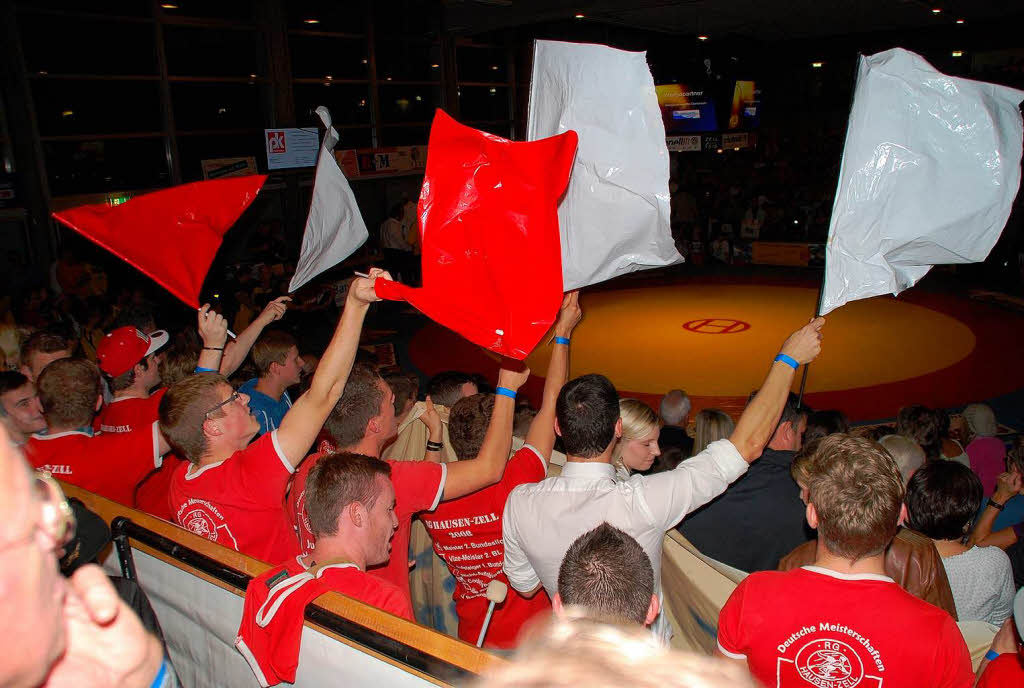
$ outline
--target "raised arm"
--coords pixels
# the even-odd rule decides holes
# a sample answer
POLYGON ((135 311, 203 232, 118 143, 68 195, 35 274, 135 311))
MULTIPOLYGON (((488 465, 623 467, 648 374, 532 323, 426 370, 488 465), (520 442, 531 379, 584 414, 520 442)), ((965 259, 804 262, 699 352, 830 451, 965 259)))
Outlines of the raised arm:
POLYGON ((197 364, 197 371, 219 371, 227 337, 227 324, 222 315, 211 310, 209 304, 204 304, 198 313, 198 331, 203 344, 203 348, 200 353, 197 364))
MULTIPOLYGON (((784 362, 777 360, 772 363, 767 377, 755 396, 745 409, 729 439, 740 454, 748 463, 758 458, 771 437, 780 418, 797 369, 784 362)), ((808 363, 816 358, 821 349, 821 330, 824 324, 824 318, 816 318, 792 334, 783 345, 780 352, 800 364, 808 363)))
POLYGON ((241 332, 233 342, 227 343, 220 364, 219 373, 228 378, 241 366, 256 341, 262 332, 269 324, 282 318, 287 310, 287 303, 293 300, 288 296, 281 296, 268 303, 257 317, 248 327, 241 332))
POLYGON ((1017 542, 1017 535, 1011 526, 992 533, 992 528, 1002 506, 1010 499, 1017 495, 1022 493, 1022 478, 1020 474, 1015 472, 1004 472, 998 477, 996 489, 978 520, 968 541, 968 546, 995 546, 1006 549, 1017 542), (1001 505, 996 508, 993 503, 1001 505))
MULTIPOLYGON (((515 406, 515 398, 497 393, 490 422, 478 456, 474 459, 447 464, 447 475, 443 495, 444 500, 457 498, 491 485, 500 480, 509 457, 515 406)), ((525 367, 517 373, 503 366, 499 373, 498 387, 516 392, 529 377, 530 371, 525 367)))
POLYGON ((374 283, 379 275, 389 280, 391 275, 379 269, 371 269, 369 278, 357 278, 349 289, 344 310, 331 340, 311 381, 309 390, 298 398, 286 414, 277 431, 277 442, 290 463, 295 466, 303 459, 315 439, 328 415, 342 394, 357 352, 362 326, 370 303, 379 300, 374 291, 374 283))
POLYGON ((555 442, 555 411, 558 395, 568 376, 569 340, 574 329, 582 317, 578 290, 565 294, 554 328, 554 335, 556 339, 549 363, 543 394, 541 408, 531 423, 525 442, 534 447, 546 460, 550 458, 555 442))

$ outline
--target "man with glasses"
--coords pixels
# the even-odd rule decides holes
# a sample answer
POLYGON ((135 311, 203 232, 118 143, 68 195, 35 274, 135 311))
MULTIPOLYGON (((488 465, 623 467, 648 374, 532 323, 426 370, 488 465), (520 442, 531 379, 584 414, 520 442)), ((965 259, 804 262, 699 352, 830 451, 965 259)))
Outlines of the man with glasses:
MULTIPOLYGON (((218 543, 270 563, 279 563, 300 554, 297 538, 283 507, 286 488, 296 466, 305 456, 333 407, 342 394, 357 351, 361 327, 370 303, 379 300, 374 291, 375 278, 389 275, 375 268, 368 278, 356 278, 349 291, 344 312, 306 393, 296 400, 277 428, 249 444, 260 428, 248 405, 248 395, 234 391, 223 376, 202 373, 180 381, 169 389, 160 405, 160 427, 177 454, 190 462, 178 468, 170 482, 169 501, 175 521, 184 528, 218 543)), ((216 349, 226 341, 226 327, 221 326, 216 340, 204 340, 205 346, 216 349)))
POLYGON ((93 564, 82 567, 68 580, 60 576, 55 553, 74 536, 74 518, 56 483, 46 473, 35 476, 11 444, 8 435, 0 426, 0 626, 9 630, 0 662, 0 686, 74 685, 81 688, 112 686, 120 688, 170 687, 177 684, 169 664, 165 662, 159 640, 145 631, 137 617, 119 597, 101 569, 93 564))

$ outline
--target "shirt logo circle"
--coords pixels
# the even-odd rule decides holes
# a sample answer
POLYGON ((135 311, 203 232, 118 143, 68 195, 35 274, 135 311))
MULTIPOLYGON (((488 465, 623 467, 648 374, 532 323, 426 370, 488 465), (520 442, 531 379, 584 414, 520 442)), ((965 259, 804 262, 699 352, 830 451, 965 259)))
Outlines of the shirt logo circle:
POLYGON ((852 647, 840 641, 824 639, 811 642, 804 646, 797 655, 795 663, 800 676, 809 683, 820 688, 853 688, 859 684, 864 676, 864 669, 860 658, 852 647))
POLYGON ((740 320, 720 318, 704 318, 689 321, 683 324, 683 328, 691 332, 707 334, 729 334, 742 332, 751 328, 750 324, 740 320))
POLYGON ((218 538, 218 535, 215 524, 208 514, 202 508, 196 508, 186 513, 182 519, 182 523, 186 529, 195 534, 216 542, 218 538))

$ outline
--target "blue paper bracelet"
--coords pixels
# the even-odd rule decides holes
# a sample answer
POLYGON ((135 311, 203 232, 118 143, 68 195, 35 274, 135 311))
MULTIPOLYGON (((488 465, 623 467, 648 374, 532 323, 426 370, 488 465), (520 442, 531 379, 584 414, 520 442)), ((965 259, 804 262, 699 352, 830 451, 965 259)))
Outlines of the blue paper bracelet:
POLYGON ((497 387, 495 390, 495 394, 509 397, 515 399, 517 395, 517 392, 507 388, 501 387, 497 387))
POLYGON ((215 369, 197 366, 194 371, 196 373, 216 373, 219 372, 215 369))
POLYGON ((157 674, 153 680, 150 688, 169 688, 172 686, 176 685, 173 672, 170 667, 169 660, 165 657, 157 674))
POLYGON ((989 649, 984 656, 986 660, 992 661, 999 657, 1001 654, 991 649, 989 649))
POLYGON ((566 337, 564 337, 556 336, 554 340, 556 344, 569 345, 570 341, 570 339, 566 337))
POLYGON ((780 361, 790 366, 795 370, 799 368, 799 363, 793 358, 783 353, 779 353, 775 358, 774 361, 780 361))

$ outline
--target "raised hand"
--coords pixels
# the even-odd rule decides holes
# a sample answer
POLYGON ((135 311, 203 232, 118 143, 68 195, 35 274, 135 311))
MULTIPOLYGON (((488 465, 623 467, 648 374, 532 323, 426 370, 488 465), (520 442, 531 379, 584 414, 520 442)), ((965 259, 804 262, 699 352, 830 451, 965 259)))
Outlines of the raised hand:
POLYGON ((507 359, 502 362, 502 367, 499 372, 498 381, 498 386, 502 387, 515 391, 519 389, 528 379, 530 375, 530 369, 523 364, 507 359), (516 365, 516 369, 512 368, 516 365))
POLYGON ((370 268, 367 278, 357 277, 350 286, 348 293, 349 298, 361 303, 366 304, 381 300, 376 294, 374 287, 377 278, 381 277, 388 280, 392 280, 391 276, 388 272, 378 268, 370 268))
POLYGON ((805 364, 811 362, 817 357, 821 350, 822 335, 821 331, 826 321, 822 316, 813 319, 806 325, 795 332, 786 340, 781 349, 781 353, 785 354, 796 360, 800 364, 805 364))
POLYGON ((199 309, 198 316, 198 331, 205 347, 223 347, 227 339, 227 322, 222 315, 211 310, 209 304, 205 304, 199 309))
POLYGON ((555 325, 554 332, 555 336, 565 337, 568 338, 577 324, 579 323, 582 317, 582 312, 579 302, 579 290, 574 290, 565 294, 563 300, 555 325))
POLYGON ((442 431, 442 424, 440 416, 433 404, 430 396, 428 395, 425 402, 425 411, 419 416, 419 420, 427 427, 429 435, 433 437, 440 436, 442 431))
POLYGON ((265 324, 279 320, 283 318, 287 310, 287 303, 293 300, 288 296, 282 296, 273 300, 266 305, 257 318, 263 320, 265 324))

